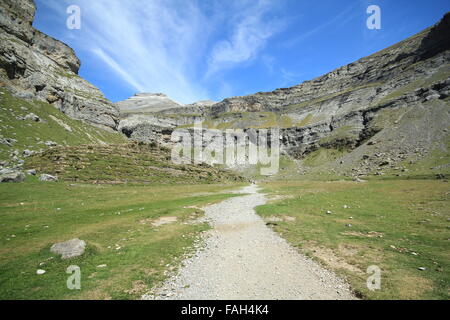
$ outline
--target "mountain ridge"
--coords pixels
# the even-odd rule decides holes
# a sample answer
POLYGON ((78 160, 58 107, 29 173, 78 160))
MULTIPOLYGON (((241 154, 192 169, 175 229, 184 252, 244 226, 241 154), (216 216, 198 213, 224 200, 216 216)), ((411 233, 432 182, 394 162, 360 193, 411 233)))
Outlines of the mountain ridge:
MULTIPOLYGON (((330 167, 322 167, 322 171, 333 171, 346 175, 382 174, 385 170, 378 165, 382 163, 375 154, 382 154, 389 158, 393 169, 406 158, 412 157, 416 148, 421 149, 424 157, 437 148, 447 155, 448 151, 445 141, 449 139, 446 132, 450 118, 448 113, 450 77, 450 40, 446 35, 450 34, 450 13, 446 13, 438 23, 396 44, 316 78, 289 88, 282 88, 269 92, 262 92, 246 96, 227 98, 208 107, 174 108, 131 119, 127 118, 121 120, 119 127, 129 138, 137 140, 156 140, 168 144, 170 133, 178 128, 189 128, 195 122, 201 122, 205 130, 241 129, 245 131, 257 131, 264 128, 280 127, 282 153, 294 159, 303 167, 309 156, 322 149, 330 151, 337 150, 345 151, 336 159, 332 159, 330 167), (419 114, 423 117, 419 122, 405 119, 419 114), (404 142, 407 147, 390 144, 391 140, 404 142), (376 138, 378 146, 374 147, 376 138)), ((312 168, 298 168, 299 172, 310 172, 312 168)))

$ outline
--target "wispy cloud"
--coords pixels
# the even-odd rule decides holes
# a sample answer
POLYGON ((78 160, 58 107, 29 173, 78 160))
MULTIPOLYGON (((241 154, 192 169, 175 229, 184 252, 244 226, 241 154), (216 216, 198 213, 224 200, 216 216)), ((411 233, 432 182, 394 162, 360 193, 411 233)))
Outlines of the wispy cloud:
POLYGON ((220 40, 214 47, 208 61, 208 67, 207 76, 210 76, 216 72, 228 68, 233 67, 239 64, 253 60, 271 37, 282 29, 284 25, 280 20, 267 18, 267 14, 274 8, 274 1, 270 2, 265 0, 251 1, 252 5, 246 8, 240 8, 242 19, 231 28, 232 32, 228 39, 220 40))
MULTIPOLYGON (((207 99, 212 94, 202 85, 211 80, 209 76, 220 70, 231 69, 244 62, 248 62, 257 57, 269 38, 280 29, 280 23, 265 17, 274 6, 269 0, 245 1, 148 0, 143 1, 95 0, 46 0, 44 5, 59 15, 70 5, 75 4, 81 7, 82 29, 76 33, 70 30, 66 31, 62 39, 72 43, 76 42, 77 48, 112 71, 129 89, 141 92, 162 92, 183 103, 190 103, 197 100, 207 99)), ((218 90, 224 86, 222 80, 218 90)))

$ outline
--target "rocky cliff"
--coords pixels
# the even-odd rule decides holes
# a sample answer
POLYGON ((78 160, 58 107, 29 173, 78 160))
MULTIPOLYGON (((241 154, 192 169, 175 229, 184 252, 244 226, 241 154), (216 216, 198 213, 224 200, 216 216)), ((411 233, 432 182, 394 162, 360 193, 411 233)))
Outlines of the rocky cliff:
POLYGON ((145 119, 134 119, 133 123, 125 121, 120 126, 130 137, 141 140, 165 137, 175 128, 187 127, 195 121, 203 121, 204 127, 212 129, 240 128, 244 130, 275 127, 281 128, 281 140, 282 152, 299 161, 299 171, 313 170, 319 153, 326 153, 326 160, 319 163, 320 170, 340 174, 363 175, 370 173, 382 174, 387 168, 401 170, 406 169, 398 163, 407 160, 413 162, 436 151, 448 160, 448 142, 450 71, 450 13, 435 25, 395 45, 319 77, 296 86, 247 96, 230 98, 206 107, 177 108, 154 113, 145 119))
POLYGON ((36 8, 33 0, 1 0, 0 5, 0 85, 6 88, 16 96, 28 99, 36 99, 50 103, 72 118, 83 120, 100 127, 108 129, 116 129, 119 118, 119 112, 116 106, 109 102, 97 88, 77 75, 80 67, 80 62, 71 48, 59 41, 48 36, 33 28, 32 24, 36 8))

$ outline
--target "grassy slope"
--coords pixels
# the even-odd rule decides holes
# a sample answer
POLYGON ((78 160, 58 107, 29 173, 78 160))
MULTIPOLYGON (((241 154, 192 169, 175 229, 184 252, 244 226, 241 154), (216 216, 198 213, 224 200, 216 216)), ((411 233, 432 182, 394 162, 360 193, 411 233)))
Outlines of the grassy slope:
POLYGON ((225 171, 206 165, 177 165, 172 163, 170 150, 156 145, 140 143, 127 143, 129 144, 95 146, 91 145, 86 145, 67 147, 56 147, 28 159, 25 167, 37 169, 38 172, 53 174, 66 181, 79 181, 103 183, 123 183, 132 182, 165 184, 210 183, 243 181, 244 179, 230 172, 225 171))
POLYGON ((0 88, 0 137, 16 139, 17 141, 12 148, 0 143, 0 160, 5 160, 9 157, 9 153, 13 150, 17 149, 21 151, 25 149, 34 150, 38 150, 47 148, 42 142, 50 140, 62 145, 98 144, 101 143, 122 143, 126 142, 126 138, 122 134, 111 132, 92 126, 81 121, 72 119, 67 116, 48 103, 37 101, 32 102, 13 97, 4 89, 0 88), (41 122, 36 122, 29 120, 18 120, 17 117, 26 115, 32 112, 41 118, 41 122), (55 118, 70 127, 71 131, 69 131, 56 121, 55 118))
POLYGON ((77 184, 28 182, 21 184, 0 184, 0 299, 135 299, 164 278, 164 271, 176 265, 176 261, 187 251, 200 231, 207 229, 207 224, 187 224, 181 223, 203 214, 199 208, 191 208, 222 200, 232 195, 218 192, 228 190, 236 185, 187 185, 174 186, 104 185, 100 186, 77 184), (78 258, 63 260, 50 253, 49 248, 54 243, 76 237, 85 240, 88 244, 86 253, 78 258), (81 268, 81 290, 67 290, 65 269, 73 263, 81 268), (153 219, 165 216, 178 217, 178 222, 157 227, 150 225, 153 219), (43 269, 47 272, 40 276, 36 274, 36 269, 43 269), (107 264, 107 268, 96 268, 102 264, 107 264))
POLYGON ((366 183, 358 183, 346 181, 326 182, 275 182, 263 184, 267 193, 289 197, 257 208, 257 212, 263 217, 274 216, 291 216, 296 218, 295 222, 277 222, 274 228, 294 246, 302 252, 314 257, 328 267, 347 277, 353 288, 367 299, 448 299, 450 256, 449 206, 450 202, 448 182, 439 181, 396 180, 392 181, 370 181, 366 183), (366 288, 366 268, 371 265, 378 265, 382 270, 382 279, 381 290, 372 292, 366 288), (332 210, 331 216, 326 214, 326 210, 332 210), (420 271, 418 267, 426 267, 426 271, 420 271))
POLYGON ((192 185, 199 182, 235 181, 237 177, 206 166, 176 166, 171 163, 169 150, 154 146, 130 143, 121 134, 109 132, 70 118, 49 104, 37 101, 30 102, 11 96, 6 90, 0 89, 0 138, 11 138, 17 140, 12 148, 0 143, 0 160, 8 160, 15 149, 20 153, 25 149, 43 152, 25 159, 25 168, 37 168, 39 173, 57 174, 63 182, 67 180, 71 182, 48 183, 38 182, 36 177, 28 176, 27 182, 19 184, 0 184, 0 299, 135 299, 164 278, 164 272, 174 267, 167 266, 188 251, 199 232, 209 227, 205 224, 196 225, 182 223, 202 214, 201 210, 191 207, 225 199, 231 195, 218 193, 203 195, 197 194, 226 190, 237 185, 192 185), (64 261, 49 252, 49 248, 54 243, 67 240, 78 237, 88 242, 87 251, 82 257, 64 261), (68 275, 64 272, 71 263, 80 266, 82 274, 82 290, 68 290, 65 285, 68 275), (152 182, 152 186, 124 184, 120 185, 95 185, 73 184, 74 181, 83 182, 152 182), (151 225, 152 220, 165 216, 178 217, 178 222, 156 228, 151 225), (40 122, 17 119, 33 112, 41 118, 40 122), (50 140, 59 143, 58 147, 48 148, 43 142, 50 140), (36 269, 43 269, 47 272, 40 277, 36 273, 36 269), (165 186, 161 184, 183 184, 178 186, 165 186), (96 268, 102 264, 107 264, 107 268, 96 268))

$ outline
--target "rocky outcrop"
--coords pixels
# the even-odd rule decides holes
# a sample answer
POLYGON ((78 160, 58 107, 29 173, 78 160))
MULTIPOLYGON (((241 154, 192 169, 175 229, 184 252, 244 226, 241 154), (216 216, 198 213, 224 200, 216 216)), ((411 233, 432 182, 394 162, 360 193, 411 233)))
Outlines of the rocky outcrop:
POLYGON ((105 129, 116 129, 119 118, 119 112, 116 106, 109 102, 97 88, 77 75, 80 67, 80 62, 72 49, 63 43, 38 31, 32 27, 35 11, 35 3, 31 0, 5 0, 0 2, 0 85, 5 86, 16 96, 28 99, 38 99, 52 104, 63 112, 73 118, 83 120, 105 129))

